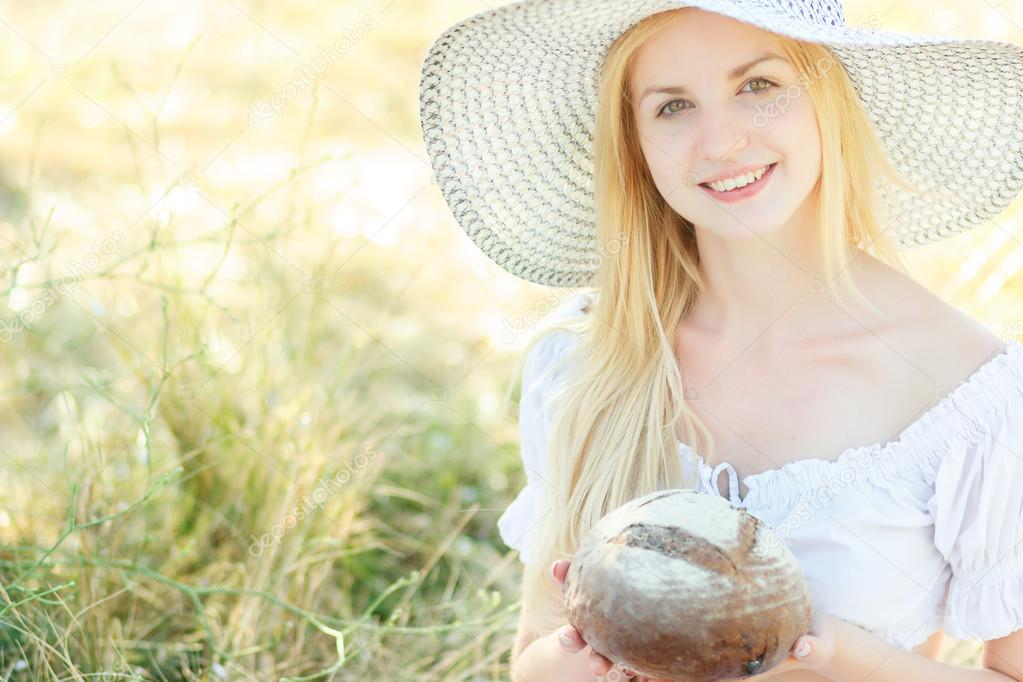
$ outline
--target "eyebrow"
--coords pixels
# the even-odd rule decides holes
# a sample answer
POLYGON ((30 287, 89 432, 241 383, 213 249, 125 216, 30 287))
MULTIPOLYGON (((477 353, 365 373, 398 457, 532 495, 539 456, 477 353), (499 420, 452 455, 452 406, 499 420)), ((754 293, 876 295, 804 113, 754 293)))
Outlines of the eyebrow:
MULTIPOLYGON (((741 65, 732 70, 728 75, 729 79, 732 80, 739 78, 749 70, 762 62, 775 59, 784 61, 788 61, 783 57, 773 52, 766 52, 751 61, 741 65)), ((688 92, 685 87, 677 86, 663 86, 659 87, 649 87, 645 90, 640 98, 641 101, 651 94, 685 94, 688 92)))

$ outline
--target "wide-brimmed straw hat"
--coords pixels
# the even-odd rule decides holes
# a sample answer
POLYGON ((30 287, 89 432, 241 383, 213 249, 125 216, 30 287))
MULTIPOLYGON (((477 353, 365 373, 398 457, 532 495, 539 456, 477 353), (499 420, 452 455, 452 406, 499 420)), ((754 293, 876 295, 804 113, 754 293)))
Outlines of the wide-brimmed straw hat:
POLYGON ((942 193, 940 197, 919 195, 876 181, 888 232, 900 248, 930 243, 970 229, 1003 211, 1023 188, 1023 47, 1009 43, 891 32, 847 25, 841 0, 525 0, 477 14, 447 29, 432 45, 423 63, 420 85, 420 120, 424 141, 440 190, 459 225, 488 257, 514 275, 536 283, 561 287, 591 286, 600 259, 596 239, 592 145, 600 70, 607 48, 632 25, 653 13, 692 6, 724 15, 774 33, 827 46, 845 68, 891 162, 902 176, 924 191, 942 193))

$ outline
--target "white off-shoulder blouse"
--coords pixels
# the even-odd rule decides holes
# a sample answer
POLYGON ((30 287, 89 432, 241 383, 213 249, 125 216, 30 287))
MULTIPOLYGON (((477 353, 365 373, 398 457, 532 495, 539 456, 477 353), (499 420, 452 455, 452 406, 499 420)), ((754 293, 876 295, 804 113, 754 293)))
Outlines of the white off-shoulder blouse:
MULTIPOLYGON (((805 459, 743 478, 748 495, 740 500, 736 472, 727 461, 712 467, 680 440, 679 453, 686 471, 698 466, 702 492, 720 496, 718 477, 727 472, 730 501, 772 527, 800 562, 810 585, 814 608, 855 624, 908 651, 941 628, 954 638, 988 640, 1003 637, 1023 628, 1023 344, 1011 339, 1005 351, 991 358, 890 442, 849 448, 835 460, 805 459)), ((556 332, 539 341, 527 358, 523 369, 519 424, 526 484, 498 521, 499 536, 528 563, 534 558, 529 531, 540 521, 550 411, 543 403, 549 389, 570 367, 554 367, 577 338, 571 332, 556 332)), ((589 293, 583 291, 562 301, 546 320, 581 314, 589 293)))

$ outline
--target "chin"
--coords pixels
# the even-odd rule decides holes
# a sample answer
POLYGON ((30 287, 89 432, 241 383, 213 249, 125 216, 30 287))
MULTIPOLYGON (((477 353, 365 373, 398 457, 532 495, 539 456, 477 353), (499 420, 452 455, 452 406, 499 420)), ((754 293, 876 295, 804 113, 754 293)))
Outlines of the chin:
POLYGON ((696 226, 705 225, 712 225, 704 230, 723 239, 734 239, 738 240, 764 237, 780 231, 785 222, 776 215, 767 216, 743 215, 739 212, 735 212, 733 217, 729 217, 727 224, 722 224, 720 216, 716 222, 696 222, 696 226))

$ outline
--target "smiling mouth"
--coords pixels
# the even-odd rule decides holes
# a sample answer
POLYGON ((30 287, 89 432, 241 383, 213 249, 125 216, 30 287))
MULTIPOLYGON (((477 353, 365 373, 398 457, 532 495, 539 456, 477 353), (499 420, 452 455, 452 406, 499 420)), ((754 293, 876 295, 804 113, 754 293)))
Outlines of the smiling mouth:
POLYGON ((728 190, 720 191, 715 189, 707 183, 700 183, 698 186, 715 198, 721 201, 732 202, 739 201, 757 194, 762 187, 769 181, 778 162, 766 165, 766 169, 759 178, 748 184, 728 190))
MULTIPOLYGON (((712 182, 699 183, 699 186, 705 187, 720 192, 732 191, 742 189, 751 185, 758 181, 771 170, 775 163, 769 164, 762 167, 759 177, 757 177, 751 182, 745 184, 741 187, 733 187, 730 189, 718 189, 712 186, 712 182)), ((717 181, 713 184, 723 185, 724 183, 720 181, 717 181)))

